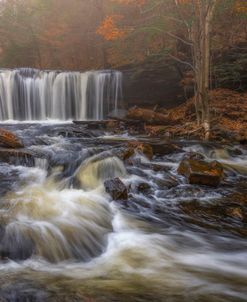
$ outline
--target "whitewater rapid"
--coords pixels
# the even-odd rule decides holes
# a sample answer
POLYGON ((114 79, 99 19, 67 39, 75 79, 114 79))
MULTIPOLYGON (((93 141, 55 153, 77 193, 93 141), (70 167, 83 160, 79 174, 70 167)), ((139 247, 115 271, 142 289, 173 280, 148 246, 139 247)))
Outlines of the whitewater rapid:
MULTIPOLYGON (((0 174, 7 174, 14 179, 9 181, 12 187, 0 200, 1 224, 5 229, 0 245, 1 256, 0 265, 0 297, 12 302, 30 299, 36 301, 165 301, 169 300, 174 301, 244 301, 247 282, 246 252, 247 248, 245 237, 237 233, 238 225, 236 221, 231 225, 237 229, 230 229, 216 221, 212 228, 203 225, 202 221, 193 220, 181 211, 181 205, 185 206, 196 200, 201 206, 210 205, 235 190, 236 179, 243 187, 246 182, 245 176, 236 171, 234 176, 230 173, 224 186, 214 189, 188 185, 182 177, 177 175, 177 167, 185 152, 198 150, 206 156, 215 156, 199 145, 183 148, 182 152, 154 158, 151 162, 140 154, 136 154, 132 164, 126 164, 116 155, 121 149, 126 137, 115 138, 119 145, 109 143, 110 137, 96 131, 91 137, 85 136, 79 136, 57 134, 66 126, 67 134, 74 129, 71 124, 61 125, 31 125, 25 124, 20 130, 18 125, 5 126, 17 131, 24 140, 32 141, 28 149, 43 156, 35 161, 36 167, 0 165, 0 174), (114 202, 104 190, 104 180, 119 176, 129 189, 129 204, 114 202), (149 183, 151 192, 142 192, 137 189, 141 183, 149 183), (152 164, 161 165, 161 170, 153 171, 152 164), (172 186, 166 185, 167 179, 175 181, 172 186)), ((247 154, 244 149, 240 158, 243 163, 247 154)), ((229 163, 239 160, 229 156, 229 163)), ((209 223, 213 222, 209 215, 209 223)))

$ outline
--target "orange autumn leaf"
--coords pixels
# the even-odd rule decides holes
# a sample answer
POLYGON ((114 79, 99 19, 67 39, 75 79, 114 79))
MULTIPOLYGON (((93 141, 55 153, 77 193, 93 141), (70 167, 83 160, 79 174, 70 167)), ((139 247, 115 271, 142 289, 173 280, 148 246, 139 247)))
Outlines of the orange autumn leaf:
POLYGON ((123 38, 126 34, 126 32, 118 27, 117 23, 120 19, 121 21, 122 16, 117 15, 113 15, 111 16, 107 16, 104 20, 100 26, 97 30, 97 33, 105 38, 106 40, 111 41, 123 38))

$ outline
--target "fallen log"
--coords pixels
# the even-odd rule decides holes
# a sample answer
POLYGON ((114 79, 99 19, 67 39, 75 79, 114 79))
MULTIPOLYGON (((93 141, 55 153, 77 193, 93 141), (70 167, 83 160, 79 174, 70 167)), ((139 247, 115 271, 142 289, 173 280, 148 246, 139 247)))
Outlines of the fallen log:
POLYGON ((153 111, 154 110, 140 108, 136 107, 132 107, 134 108, 130 108, 127 114, 127 119, 134 120, 136 120, 144 122, 147 124, 153 124, 158 125, 171 124, 172 122, 167 115, 153 111))

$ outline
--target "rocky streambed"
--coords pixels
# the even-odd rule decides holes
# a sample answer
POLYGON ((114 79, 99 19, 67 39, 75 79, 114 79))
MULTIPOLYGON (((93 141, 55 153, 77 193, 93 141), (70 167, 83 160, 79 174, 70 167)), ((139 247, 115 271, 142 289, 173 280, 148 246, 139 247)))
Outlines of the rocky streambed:
POLYGON ((247 249, 247 148, 243 145, 226 145, 208 142, 160 139, 137 135, 130 135, 121 130, 121 135, 114 133, 114 122, 87 122, 59 124, 2 124, 1 128, 11 132, 12 136, 2 130, 0 137, 2 144, 0 151, 0 283, 0 301, 192 301, 246 301, 247 273, 246 259, 247 249))

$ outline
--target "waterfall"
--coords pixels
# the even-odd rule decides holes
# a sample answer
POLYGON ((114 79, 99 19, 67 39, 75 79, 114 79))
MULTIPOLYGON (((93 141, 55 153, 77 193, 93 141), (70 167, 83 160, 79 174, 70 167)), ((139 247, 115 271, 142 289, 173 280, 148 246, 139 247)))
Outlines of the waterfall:
POLYGON ((119 107, 122 96, 122 74, 118 71, 105 71, 73 72, 44 71, 28 68, 23 68, 12 70, 0 70, 0 120, 43 120, 50 119, 69 120, 73 119, 80 120, 100 120, 106 118, 111 111, 116 112, 119 107))

